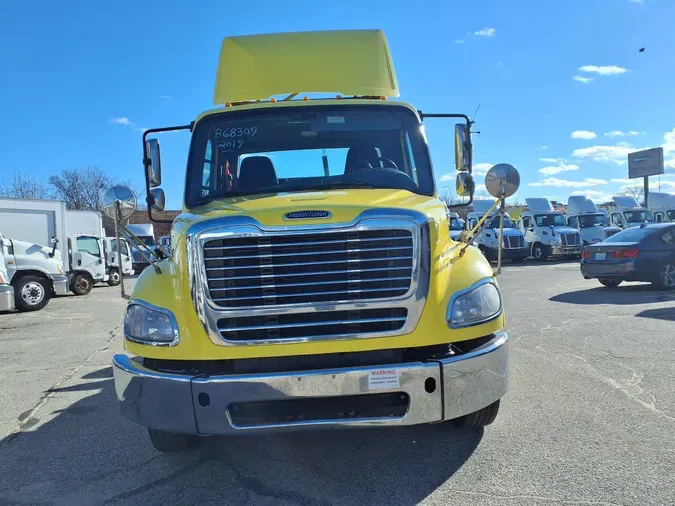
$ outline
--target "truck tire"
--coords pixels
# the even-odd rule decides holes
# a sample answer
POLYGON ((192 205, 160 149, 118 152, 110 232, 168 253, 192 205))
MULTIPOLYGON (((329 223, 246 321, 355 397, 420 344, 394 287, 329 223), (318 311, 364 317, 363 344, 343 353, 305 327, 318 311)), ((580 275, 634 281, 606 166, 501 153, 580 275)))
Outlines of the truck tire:
POLYGON ((46 306, 51 297, 52 288, 50 282, 45 278, 33 275, 27 275, 20 278, 14 285, 15 306, 19 311, 26 312, 40 310, 46 306))
POLYGON ((482 409, 451 421, 456 428, 479 428, 487 426, 493 423, 496 418, 499 411, 500 404, 500 400, 497 400, 496 402, 482 409))
POLYGON ((109 278, 107 282, 109 286, 118 286, 120 283, 120 274, 118 269, 116 268, 112 268, 109 272, 109 278))
POLYGON ((598 280, 603 286, 612 288, 617 287, 621 284, 622 280, 604 279, 598 279, 598 280))
POLYGON ((149 428, 148 431, 151 441, 155 449, 161 452, 169 453, 184 452, 197 447, 201 442, 201 438, 198 436, 173 433, 149 428))
POLYGON ((89 274, 85 272, 78 273, 72 278, 71 285, 71 291, 76 295, 86 295, 90 293, 93 286, 93 280, 89 274))
POLYGON ((533 248, 532 255, 536 261, 544 261, 548 258, 549 254, 549 249, 545 246, 540 243, 536 243, 533 248))

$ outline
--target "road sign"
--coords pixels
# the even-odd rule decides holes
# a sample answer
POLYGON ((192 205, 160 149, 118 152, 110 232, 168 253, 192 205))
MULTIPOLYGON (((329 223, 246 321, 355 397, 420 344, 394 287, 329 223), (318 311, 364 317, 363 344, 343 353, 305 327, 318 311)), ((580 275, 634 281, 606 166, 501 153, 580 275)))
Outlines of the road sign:
POLYGON ((636 178, 664 174, 664 165, 663 148, 659 147, 631 153, 628 154, 628 158, 629 178, 636 178))

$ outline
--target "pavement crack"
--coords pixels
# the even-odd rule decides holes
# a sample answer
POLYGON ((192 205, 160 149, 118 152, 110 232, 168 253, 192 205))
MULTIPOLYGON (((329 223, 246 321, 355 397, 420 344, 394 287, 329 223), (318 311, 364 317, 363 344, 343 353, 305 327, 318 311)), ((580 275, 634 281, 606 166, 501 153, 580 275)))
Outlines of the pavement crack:
POLYGON ((56 395, 59 388, 75 376, 81 368, 85 366, 96 354, 109 349, 113 341, 116 336, 115 331, 121 326, 119 325, 108 332, 110 336, 102 348, 97 349, 93 352, 77 365, 72 368, 68 373, 45 391, 34 406, 28 410, 20 414, 17 420, 17 424, 10 434, 4 440, 0 442, 0 451, 20 435, 22 431, 39 423, 39 419, 33 417, 50 399, 56 395))

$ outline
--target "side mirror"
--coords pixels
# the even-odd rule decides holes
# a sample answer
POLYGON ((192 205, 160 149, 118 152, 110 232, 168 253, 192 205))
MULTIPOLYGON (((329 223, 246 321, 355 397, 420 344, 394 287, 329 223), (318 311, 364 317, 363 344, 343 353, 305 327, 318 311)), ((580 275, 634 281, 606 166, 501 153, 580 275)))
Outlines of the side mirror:
POLYGON ((469 134, 466 129, 470 128, 465 124, 456 124, 454 132, 455 158, 456 170, 461 171, 471 171, 471 144, 469 140, 469 134))
POLYGON ((159 141, 156 139, 151 139, 146 141, 145 148, 146 154, 144 162, 147 179, 151 188, 161 185, 161 161, 159 141))
POLYGON ((475 186, 474 182, 473 177, 469 172, 459 172, 456 177, 456 191, 457 195, 463 197, 472 195, 474 191, 475 186))
POLYGON ((150 190, 148 201, 149 205, 151 205, 153 210, 160 212, 165 209, 165 195, 164 191, 160 188, 154 188, 150 190))
POLYGON ((55 245, 58 244, 59 240, 56 236, 53 236, 51 239, 51 243, 55 245))

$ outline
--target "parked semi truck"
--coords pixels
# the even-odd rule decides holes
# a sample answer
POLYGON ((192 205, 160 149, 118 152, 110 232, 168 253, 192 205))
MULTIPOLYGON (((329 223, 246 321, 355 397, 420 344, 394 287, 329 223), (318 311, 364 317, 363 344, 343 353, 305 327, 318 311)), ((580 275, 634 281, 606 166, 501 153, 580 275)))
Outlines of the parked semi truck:
MULTIPOLYGON (((118 263, 117 241, 115 237, 104 237, 107 271, 109 276, 107 281, 110 286, 115 286, 119 285, 121 279, 120 270, 118 263)), ((135 272, 133 267, 132 254, 131 248, 128 241, 124 238, 120 238, 121 248, 122 274, 125 276, 132 276, 135 272)))
POLYGON ((675 222, 675 194, 668 193, 654 192, 649 191, 648 202, 649 209, 653 215, 654 221, 658 223, 663 222, 675 222))
POLYGON ((600 242, 621 230, 619 227, 609 226, 609 220, 606 213, 599 211, 591 199, 586 196, 571 196, 568 198, 567 211, 567 222, 569 226, 576 229, 580 232, 583 245, 588 245, 600 242))
MULTIPOLYGON (((153 251, 157 248, 153 224, 131 224, 127 226, 128 230, 130 231, 143 242, 146 247, 153 251)), ((132 249, 133 267, 134 271, 139 273, 151 264, 146 254, 142 253, 142 248, 132 243, 131 245, 132 249)))
MULTIPOLYGON (((375 29, 233 37, 223 39, 217 73, 213 109, 182 126, 146 130, 144 161, 150 220, 164 200, 158 132, 183 129, 191 134, 182 214, 172 224, 173 255, 144 270, 136 281, 124 318, 125 351, 112 359, 120 413, 147 428, 153 445, 162 452, 188 449, 205 436, 317 427, 396 426, 444 422, 463 427, 482 427, 493 422, 507 388, 508 344, 501 293, 492 268, 477 248, 450 239, 447 209, 439 197, 424 130, 443 117, 462 122, 454 127, 458 194, 471 197, 471 120, 462 113, 427 114, 406 103, 389 100, 400 94, 384 33, 375 29), (303 98, 303 91, 324 98, 303 98)), ((493 196, 510 196, 520 181, 514 168, 502 163, 489 172, 485 182, 493 196)), ((107 200, 109 216, 133 210, 134 194, 115 187, 107 200)))
POLYGON ((450 212, 448 209, 447 214, 449 224, 450 236, 454 240, 459 240, 461 234, 464 228, 464 225, 458 213, 454 212, 450 212))
MULTIPOLYGON (((522 261, 530 255, 523 233, 514 227, 508 214, 504 216, 502 253, 503 257, 517 263, 522 261)), ((488 217, 489 222, 483 232, 477 237, 475 241, 481 251, 489 261, 497 261, 499 242, 500 216, 496 213, 488 217)), ((473 210, 467 214, 467 219, 465 227, 472 229, 478 222, 494 205, 494 200, 484 199, 477 199, 473 201, 473 210)))
POLYGON ((524 235, 531 253, 535 260, 543 261, 550 257, 580 258, 582 247, 581 235, 579 231, 569 226, 566 218, 561 211, 555 210, 547 198, 525 198, 527 208, 520 213, 519 226, 524 235))
POLYGON ((631 196, 614 196, 612 198, 616 207, 610 208, 609 213, 611 224, 622 229, 635 227, 645 223, 653 223, 654 219, 651 211, 639 205, 635 198, 631 196))
POLYGON ((41 200, 6 198, 0 198, 0 231, 4 237, 15 241, 15 247, 19 242, 27 244, 25 251, 29 253, 33 251, 58 251, 62 260, 59 264, 62 272, 52 271, 46 274, 45 282, 49 283, 58 278, 56 294, 60 294, 62 283, 60 276, 66 275, 65 286, 78 296, 88 294, 95 283, 107 280, 104 251, 101 239, 102 230, 100 213, 67 210, 64 202, 55 200, 41 200))

